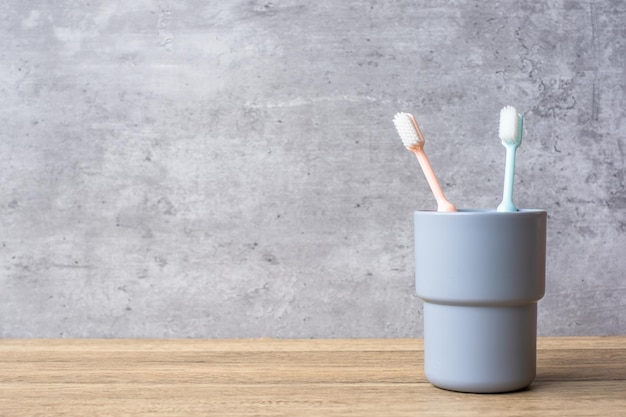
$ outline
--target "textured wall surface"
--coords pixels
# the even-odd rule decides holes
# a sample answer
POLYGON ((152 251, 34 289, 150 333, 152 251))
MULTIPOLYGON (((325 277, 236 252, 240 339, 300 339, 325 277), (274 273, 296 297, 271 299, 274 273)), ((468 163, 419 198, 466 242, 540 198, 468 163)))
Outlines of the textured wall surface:
POLYGON ((428 154, 449 199, 459 207, 495 208, 501 197, 504 150, 498 138, 499 109, 511 103, 525 116, 525 139, 518 153, 515 196, 518 207, 547 209, 549 217, 546 297, 540 302, 539 333, 545 335, 626 334, 626 17, 626 2, 620 1, 311 1, 38 1, 4 0, 1 5, 0 105, 0 337, 413 337, 422 335, 421 301, 414 295, 412 210, 437 207, 414 157, 403 148, 391 121, 395 111, 414 112, 426 137, 428 154))

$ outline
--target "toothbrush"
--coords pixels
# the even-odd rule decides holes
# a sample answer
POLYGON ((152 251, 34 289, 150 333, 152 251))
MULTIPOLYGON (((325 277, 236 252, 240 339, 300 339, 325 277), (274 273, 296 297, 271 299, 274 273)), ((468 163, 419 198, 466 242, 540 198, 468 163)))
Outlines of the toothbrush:
POLYGON ((405 147, 410 151, 414 153, 418 160, 424 174, 437 202, 438 207, 437 212, 456 212, 457 210, 454 205, 447 200, 441 188, 423 148, 425 143, 424 137, 413 115, 409 113, 397 113, 394 117, 393 122, 405 147))
POLYGON ((507 106, 501 109, 500 115, 499 136, 506 150, 506 160, 504 181, 503 196, 502 202, 497 208, 497 212, 514 212, 518 210, 513 203, 513 191, 515 164, 515 156, 517 148, 520 146, 522 140, 523 122, 523 118, 513 106, 507 106))

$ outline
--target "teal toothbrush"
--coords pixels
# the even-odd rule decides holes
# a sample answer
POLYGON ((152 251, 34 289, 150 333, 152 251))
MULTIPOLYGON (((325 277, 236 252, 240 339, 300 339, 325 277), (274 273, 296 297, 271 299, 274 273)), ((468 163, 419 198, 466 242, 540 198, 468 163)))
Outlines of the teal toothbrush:
POLYGON ((518 210, 513 202, 513 190, 515 166, 515 157, 517 148, 520 146, 522 140, 523 118, 513 106, 506 106, 501 110, 500 115, 499 136, 506 150, 506 160, 504 181, 503 196, 502 202, 497 208, 497 212, 514 212, 518 210))

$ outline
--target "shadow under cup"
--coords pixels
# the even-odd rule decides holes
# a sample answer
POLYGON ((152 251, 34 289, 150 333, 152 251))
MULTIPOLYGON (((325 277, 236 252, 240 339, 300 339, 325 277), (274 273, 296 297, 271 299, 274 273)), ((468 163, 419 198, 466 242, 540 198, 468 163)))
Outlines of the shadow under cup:
POLYGON ((434 385, 449 390, 481 393, 514 391, 528 386, 536 376, 537 301, 544 296, 545 286, 546 231, 547 213, 541 210, 522 210, 515 212, 497 212, 493 210, 460 210, 455 213, 420 211, 414 212, 415 240, 416 283, 417 294, 424 302, 424 362, 426 378, 434 385))

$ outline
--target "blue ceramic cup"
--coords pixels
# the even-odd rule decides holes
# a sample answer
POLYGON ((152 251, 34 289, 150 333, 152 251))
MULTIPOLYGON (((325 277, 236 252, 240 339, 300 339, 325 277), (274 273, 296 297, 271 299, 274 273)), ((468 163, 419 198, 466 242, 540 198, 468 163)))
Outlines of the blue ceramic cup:
POLYGON ((489 393, 513 391, 527 387, 535 379, 536 371, 537 302, 544 296, 545 287, 546 235, 547 213, 541 210, 520 210, 516 212, 497 212, 493 210, 461 210, 453 213, 418 211, 414 212, 415 243, 416 293, 424 302, 424 362, 426 378, 434 385, 446 389, 464 392, 489 393))

